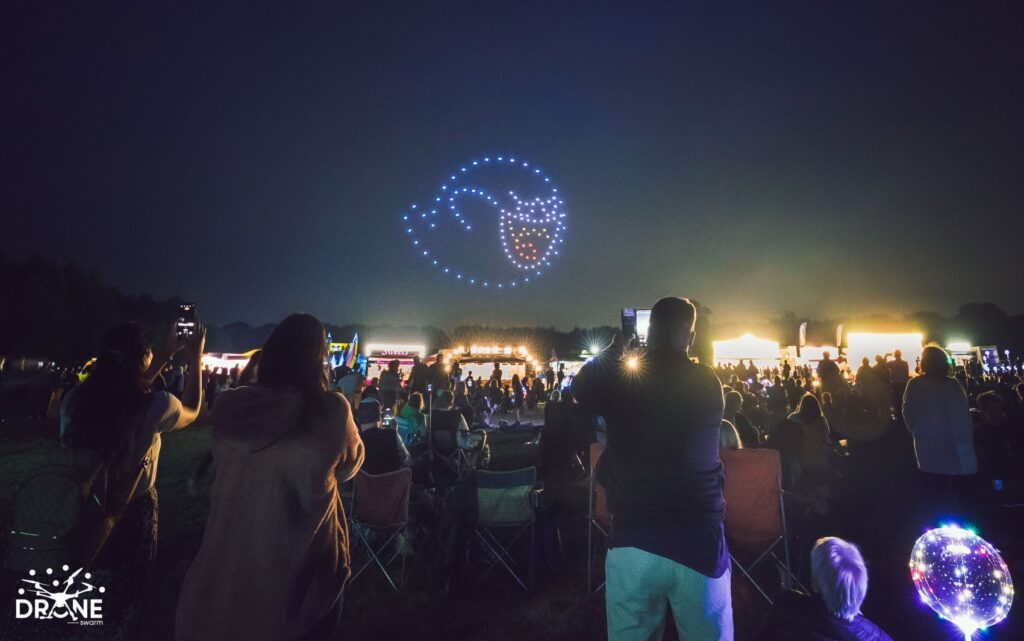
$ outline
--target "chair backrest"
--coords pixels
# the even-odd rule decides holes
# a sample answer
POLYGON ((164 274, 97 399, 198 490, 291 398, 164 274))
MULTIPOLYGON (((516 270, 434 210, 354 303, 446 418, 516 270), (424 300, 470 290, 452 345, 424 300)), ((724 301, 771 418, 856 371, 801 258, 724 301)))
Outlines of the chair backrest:
POLYGON ((476 470, 475 477, 477 508, 477 523, 484 526, 497 526, 518 525, 534 521, 534 509, 531 495, 536 486, 537 474, 536 466, 518 470, 508 471, 494 471, 476 470))
POLYGON ((397 527, 405 524, 408 518, 408 507, 412 476, 412 470, 408 467, 393 472, 377 475, 361 472, 354 478, 353 499, 354 506, 351 518, 368 526, 378 528, 397 527))
POLYGON ((601 483, 596 479, 596 470, 598 462, 605 450, 606 445, 602 443, 591 443, 589 453, 590 475, 590 489, 592 496, 592 501, 590 513, 590 518, 599 522, 607 524, 611 522, 612 516, 608 506, 607 491, 601 483))
POLYGON ((723 450, 720 454, 725 473, 725 484, 724 493, 726 505, 725 531, 731 546, 753 550, 784 535, 782 508, 780 500, 781 490, 781 461, 778 450, 760 449, 723 450))
POLYGON ((395 417, 396 429, 403 441, 408 446, 418 444, 421 440, 421 433, 416 423, 410 419, 399 417, 395 417))
POLYGON ((459 426, 460 412, 453 410, 433 410, 431 414, 431 423, 430 427, 432 446, 444 453, 453 452, 457 447, 456 433, 459 426))

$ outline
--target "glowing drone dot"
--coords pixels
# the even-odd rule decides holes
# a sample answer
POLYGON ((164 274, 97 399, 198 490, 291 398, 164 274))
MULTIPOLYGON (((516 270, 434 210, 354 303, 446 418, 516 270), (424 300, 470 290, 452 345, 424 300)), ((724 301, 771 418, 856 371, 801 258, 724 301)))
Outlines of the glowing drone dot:
POLYGON ((47 568, 46 570, 46 574, 51 575, 53 574, 53 572, 52 568, 47 568))
POLYGON ((57 580, 53 580, 52 585, 55 587, 59 585, 59 581, 57 580))
POLYGON ((24 595, 25 593, 25 589, 21 588, 18 589, 18 594, 20 595, 24 595))
POLYGON ((36 574, 36 570, 32 569, 29 571, 29 575, 31 576, 35 576, 36 574))
POLYGON ((105 587, 99 587, 98 590, 101 593, 105 593, 106 589, 105 587))

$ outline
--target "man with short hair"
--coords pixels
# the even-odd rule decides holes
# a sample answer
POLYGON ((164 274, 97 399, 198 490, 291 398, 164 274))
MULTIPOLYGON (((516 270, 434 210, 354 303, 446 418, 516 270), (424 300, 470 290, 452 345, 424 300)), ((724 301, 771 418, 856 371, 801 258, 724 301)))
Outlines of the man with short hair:
POLYGON ((410 370, 408 382, 408 389, 409 393, 418 392, 426 396, 427 390, 428 369, 426 364, 422 363, 419 355, 413 355, 412 359, 413 364, 410 370))
POLYGON ((821 361, 819 361, 816 372, 821 382, 821 391, 835 394, 839 393, 842 385, 842 380, 839 368, 835 361, 831 360, 831 353, 827 351, 823 353, 821 361))
POLYGON ((615 521, 606 558, 606 597, 609 640, 619 641, 660 639, 665 625, 666 606, 671 607, 680 640, 733 640, 733 630, 729 558, 724 535, 724 476, 719 454, 719 438, 723 413, 722 386, 711 368, 691 362, 687 352, 693 341, 696 309, 688 300, 672 297, 659 300, 651 310, 647 352, 621 359, 606 352, 585 365, 573 382, 572 393, 579 406, 605 418, 608 446, 598 465, 597 476, 607 490, 610 509, 615 521))

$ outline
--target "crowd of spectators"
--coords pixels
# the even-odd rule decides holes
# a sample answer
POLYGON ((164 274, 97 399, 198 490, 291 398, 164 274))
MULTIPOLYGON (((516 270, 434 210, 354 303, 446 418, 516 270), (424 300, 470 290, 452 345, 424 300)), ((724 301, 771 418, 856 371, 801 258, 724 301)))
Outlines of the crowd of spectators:
MULTIPOLYGON (((607 491, 614 522, 605 565, 609 639, 657 639, 670 608, 680 639, 732 639, 732 577, 724 522, 726 478, 719 451, 770 447, 780 453, 783 483, 799 539, 801 516, 827 526, 835 488, 852 440, 873 429, 906 429, 911 437, 923 496, 939 505, 975 512, 1004 503, 1024 492, 1024 383, 1017 371, 956 364, 940 346, 928 345, 913 365, 896 353, 863 359, 856 369, 826 353, 815 366, 786 363, 765 369, 746 362, 712 367, 695 363, 687 353, 694 339, 695 308, 685 299, 667 298, 652 308, 649 342, 643 351, 619 341, 569 380, 561 368, 506 376, 497 362, 488 379, 464 374, 461 365, 415 361, 407 373, 394 360, 374 379, 354 368, 327 369, 323 326, 308 314, 285 318, 244 369, 203 368, 203 331, 190 341, 171 334, 157 350, 146 330, 134 324, 117 327, 105 336, 97 359, 79 368, 49 369, 31 414, 44 417, 60 404, 61 443, 66 447, 100 449, 125 472, 144 460, 150 464, 100 562, 145 583, 157 545, 158 499, 155 486, 163 432, 186 427, 207 410, 214 425, 212 448, 197 474, 216 462, 212 503, 202 547, 192 563, 178 605, 178 639, 251 638, 328 638, 337 624, 348 567, 348 542, 339 488, 360 470, 376 475, 411 467, 420 492, 434 483, 431 433, 447 432, 471 469, 487 466, 489 430, 520 427, 526 412, 543 411, 543 468, 587 470, 589 445, 601 441, 608 447, 594 472, 607 491), (248 532, 246 545, 238 545, 237 532, 248 532), (627 351, 639 365, 624 366, 627 351)), ((855 543, 814 535, 797 545, 812 591, 784 593, 773 609, 764 639, 888 639, 887 635, 860 614, 868 583, 864 560, 855 543)), ((128 639, 137 628, 142 587, 111 609, 128 639)))

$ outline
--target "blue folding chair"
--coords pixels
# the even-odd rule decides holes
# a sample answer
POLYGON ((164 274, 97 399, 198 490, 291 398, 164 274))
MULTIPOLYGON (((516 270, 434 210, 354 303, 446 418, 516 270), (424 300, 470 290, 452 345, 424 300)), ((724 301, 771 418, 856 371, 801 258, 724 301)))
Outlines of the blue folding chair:
POLYGON ((535 510, 540 490, 537 484, 537 468, 531 467, 518 470, 499 472, 480 470, 473 472, 476 491, 476 521, 475 534, 481 546, 491 556, 491 561, 480 577, 483 578, 496 566, 501 565, 524 590, 529 590, 533 583, 535 531, 535 510), (524 563, 517 561, 513 552, 517 543, 522 544, 528 542, 524 563))

